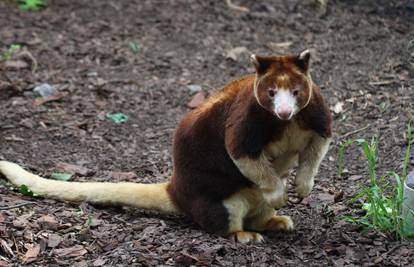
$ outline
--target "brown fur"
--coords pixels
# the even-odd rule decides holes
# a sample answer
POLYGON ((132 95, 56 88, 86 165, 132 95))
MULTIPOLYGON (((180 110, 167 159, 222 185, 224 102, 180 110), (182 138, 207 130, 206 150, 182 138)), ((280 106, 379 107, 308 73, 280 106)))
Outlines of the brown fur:
POLYGON ((123 194, 118 190, 108 190, 108 195, 100 194, 98 200, 92 185, 86 184, 82 192, 64 182, 52 186, 44 179, 26 174, 5 162, 0 164, 0 171, 14 183, 19 184, 29 183, 34 188, 41 188, 44 195, 64 200, 85 200, 95 203, 113 203, 112 199, 119 199, 116 204, 155 209, 168 212, 182 212, 190 217, 208 232, 224 235, 232 234, 237 240, 244 242, 262 240, 261 234, 244 231, 247 229, 255 231, 272 230, 289 230, 294 227, 289 217, 276 215, 274 208, 283 206, 287 199, 285 174, 299 158, 299 167, 297 181, 297 192, 303 196, 309 194, 313 184, 313 178, 327 149, 331 135, 331 116, 318 87, 312 82, 309 72, 309 53, 302 52, 299 56, 269 57, 254 57, 257 75, 249 75, 230 83, 200 107, 186 115, 179 125, 174 138, 173 152, 174 166, 172 178, 166 186, 160 185, 150 190, 157 190, 157 194, 143 194, 147 187, 139 187, 124 192, 132 195, 136 189, 137 196, 146 196, 146 201, 136 198, 129 200, 126 194, 122 199, 110 194, 123 194), (268 91, 276 88, 287 88, 291 91, 297 91, 296 98, 301 111, 288 121, 278 119, 272 109, 268 91), (63 190, 70 188, 70 192, 78 198, 60 196, 57 187, 63 190))

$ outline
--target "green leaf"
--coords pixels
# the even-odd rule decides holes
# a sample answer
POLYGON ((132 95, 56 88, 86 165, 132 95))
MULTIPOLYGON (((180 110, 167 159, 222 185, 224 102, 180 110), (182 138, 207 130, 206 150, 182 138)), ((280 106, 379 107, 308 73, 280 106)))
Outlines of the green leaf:
POLYGON ((72 174, 66 173, 51 173, 53 174, 49 177, 55 180, 66 181, 70 180, 72 176, 72 174))
POLYGON ((19 192, 22 194, 26 196, 35 197, 42 197, 39 194, 35 193, 30 189, 29 188, 27 185, 23 184, 19 187, 19 192))
POLYGON ((24 195, 26 196, 30 196, 33 197, 34 195, 34 193, 29 189, 27 185, 23 184, 22 184, 19 189, 19 192, 24 195))
POLYGON ((140 47, 139 43, 138 43, 135 41, 131 41, 130 43, 129 41, 129 46, 133 53, 135 54, 139 53, 140 49, 140 47))
POLYGON ((20 9, 24 10, 25 11, 36 11, 46 6, 46 1, 44 0, 23 0, 19 1, 20 5, 19 4, 20 9))
POLYGON ((360 145, 367 142, 366 141, 365 139, 364 139, 356 139, 355 142, 360 145))
POLYGON ((121 113, 116 113, 114 114, 108 114, 105 116, 114 122, 117 123, 122 123, 128 121, 129 118, 128 115, 121 113))
POLYGON ((0 61, 1 60, 7 61, 11 59, 15 53, 21 49, 21 45, 17 44, 12 44, 8 49, 8 50, 3 53, 0 57, 0 61))

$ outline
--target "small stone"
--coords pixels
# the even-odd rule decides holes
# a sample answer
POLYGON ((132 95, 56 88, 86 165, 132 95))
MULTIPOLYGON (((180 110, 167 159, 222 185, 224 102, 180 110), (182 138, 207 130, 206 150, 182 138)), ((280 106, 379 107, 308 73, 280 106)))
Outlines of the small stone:
POLYGON ((335 111, 333 112, 337 114, 344 112, 343 111, 345 110, 343 109, 344 103, 342 102, 337 102, 331 110, 335 111))
POLYGON ((40 96, 42 97, 46 97, 53 96, 58 94, 58 91, 52 86, 46 83, 40 85, 35 87, 33 90, 36 93, 40 96))
POLYGON ((226 58, 233 59, 231 60, 237 61, 240 55, 247 53, 248 53, 248 49, 245 47, 236 47, 227 52, 226 58))
POLYGON ((202 87, 199 85, 188 85, 187 88, 192 92, 198 92, 202 90, 202 87))

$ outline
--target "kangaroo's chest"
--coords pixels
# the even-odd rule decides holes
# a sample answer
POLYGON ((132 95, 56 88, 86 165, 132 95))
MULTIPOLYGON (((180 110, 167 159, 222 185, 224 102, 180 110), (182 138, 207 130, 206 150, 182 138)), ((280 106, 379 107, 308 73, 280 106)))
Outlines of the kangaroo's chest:
POLYGON ((302 129, 294 120, 283 132, 281 137, 271 142, 265 147, 265 151, 272 157, 276 158, 288 154, 292 153, 296 154, 304 150, 309 142, 312 135, 312 131, 302 129))
POLYGON ((281 176, 285 176, 289 169, 297 162, 298 154, 305 150, 312 137, 312 131, 307 130, 303 130, 296 122, 292 122, 284 131, 280 138, 271 142, 265 147, 263 152, 265 153, 267 157, 272 163, 274 167, 281 176))

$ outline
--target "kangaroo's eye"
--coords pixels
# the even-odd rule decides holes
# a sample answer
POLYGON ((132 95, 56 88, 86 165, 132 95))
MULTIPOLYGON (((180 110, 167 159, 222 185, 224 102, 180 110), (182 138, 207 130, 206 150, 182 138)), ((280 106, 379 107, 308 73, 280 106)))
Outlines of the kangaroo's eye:
POLYGON ((299 90, 297 89, 293 91, 293 95, 296 96, 300 95, 299 94, 299 90))
POLYGON ((275 93, 276 92, 272 89, 270 89, 269 88, 268 93, 270 97, 274 97, 275 93))

